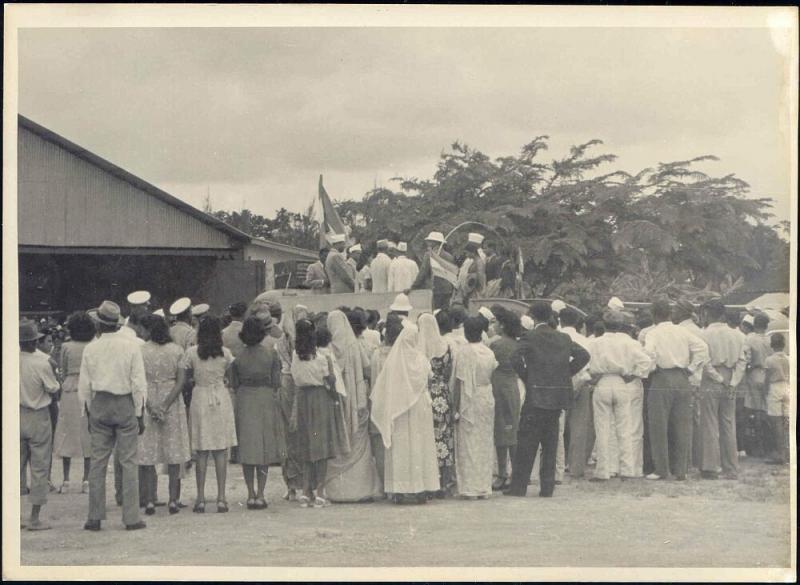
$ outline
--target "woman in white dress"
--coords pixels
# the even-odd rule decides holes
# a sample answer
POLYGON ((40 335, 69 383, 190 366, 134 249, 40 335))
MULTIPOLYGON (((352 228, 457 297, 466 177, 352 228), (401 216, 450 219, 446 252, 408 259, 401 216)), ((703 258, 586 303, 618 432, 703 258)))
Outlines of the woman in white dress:
POLYGON ((440 489, 439 472, 435 446, 432 403, 428 388, 428 379, 431 369, 429 360, 418 348, 418 327, 406 319, 401 331, 376 379, 371 395, 372 407, 371 418, 381 435, 385 449, 384 476, 384 490, 392 494, 395 503, 414 501, 421 504, 427 502, 427 492, 435 492, 440 489))
POLYGON ((458 492, 461 497, 469 499, 486 499, 491 495, 494 466, 494 400, 491 377, 498 364, 493 352, 481 340, 485 322, 482 317, 470 317, 464 323, 464 331, 467 343, 455 358, 453 389, 456 412, 454 416, 456 424, 456 471, 458 492))

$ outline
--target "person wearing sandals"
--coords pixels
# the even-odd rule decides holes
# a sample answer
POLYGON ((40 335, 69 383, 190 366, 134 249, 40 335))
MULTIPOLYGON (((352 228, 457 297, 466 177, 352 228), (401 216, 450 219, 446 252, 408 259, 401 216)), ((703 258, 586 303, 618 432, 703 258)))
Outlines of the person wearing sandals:
POLYGON ((481 341, 485 325, 485 317, 469 317, 465 322, 464 329, 467 344, 457 355, 453 370, 453 395, 455 408, 456 436, 456 467, 458 496, 469 499, 486 499, 491 495, 493 468, 492 440, 495 421, 495 403, 492 386, 492 375, 498 365, 494 352, 481 341))
POLYGON ((419 329, 409 320, 403 320, 401 331, 376 379, 371 395, 372 406, 371 419, 380 433, 385 449, 384 488, 387 493, 391 493, 394 503, 427 503, 427 492, 435 492, 440 489, 439 470, 435 444, 432 402, 428 389, 428 383, 431 366, 427 357, 419 349, 419 329))
POLYGON ((450 389, 453 362, 452 351, 442 336, 436 318, 430 313, 421 314, 418 320, 420 349, 430 362, 431 370, 428 387, 432 402, 434 433, 440 480, 440 488, 436 493, 436 497, 443 498, 455 484, 455 446, 452 403, 450 389))
POLYGON ((245 346, 230 367, 230 387, 234 390, 236 398, 236 425, 239 457, 248 491, 247 509, 264 509, 268 506, 264 494, 269 465, 280 465, 286 459, 286 447, 279 392, 281 384, 281 361, 275 348, 262 345, 267 330, 275 325, 249 316, 244 322, 239 337, 245 346), (254 484, 254 477, 257 473, 257 490, 254 484))
POLYGON ((179 499, 181 484, 181 468, 191 457, 188 426, 184 402, 179 398, 185 383, 185 372, 180 366, 184 353, 181 347, 172 341, 166 319, 156 315, 148 315, 142 321, 146 342, 141 348, 148 388, 145 412, 145 430, 138 442, 137 459, 143 479, 145 514, 154 515, 156 505, 156 493, 154 487, 157 481, 156 465, 166 464, 169 478, 169 497, 168 508, 170 515, 179 512, 179 499))
POLYGON ((195 384, 190 405, 191 449, 196 452, 196 465, 197 497, 193 512, 205 513, 205 482, 209 454, 214 460, 217 483, 217 512, 228 512, 225 494, 228 449, 237 445, 234 417, 230 396, 224 381, 229 367, 234 359, 232 353, 223 346, 219 319, 214 316, 205 316, 199 323, 197 345, 188 348, 181 362, 186 376, 191 376, 195 384))
POLYGON ((298 499, 302 507, 316 506, 321 508, 328 502, 317 493, 325 481, 328 460, 340 455, 336 437, 336 391, 333 387, 335 382, 330 361, 317 351, 316 328, 309 319, 299 319, 295 325, 295 346, 291 366, 291 371, 296 391, 295 405, 290 421, 290 430, 297 433, 297 454, 304 463, 304 492, 298 499))
POLYGON ((85 419, 81 414, 77 393, 79 376, 83 350, 95 337, 96 333, 94 322, 86 312, 75 312, 66 323, 71 338, 61 346, 60 357, 60 367, 64 378, 58 418, 54 441, 54 455, 62 459, 63 471, 63 482, 58 493, 66 493, 69 489, 71 464, 73 458, 83 459, 83 476, 81 492, 88 493, 89 484, 88 480, 91 460, 91 443, 88 426, 85 419))
POLYGON ((369 410, 367 400, 367 378, 369 363, 369 357, 363 347, 358 341, 346 314, 340 310, 335 310, 328 315, 328 328, 332 337, 331 346, 336 365, 340 368, 342 388, 336 387, 341 395, 340 402, 343 407, 344 421, 350 447, 349 452, 338 457, 329 463, 324 486, 326 497, 335 502, 366 502, 382 496, 380 483, 369 439, 369 410))
POLYGON ((521 401, 519 387, 520 381, 513 366, 513 358, 518 348, 517 338, 521 335, 522 329, 519 316, 512 311, 498 307, 492 310, 496 311, 497 328, 500 336, 491 343, 490 347, 498 364, 491 377, 492 389, 495 403, 494 414, 494 440, 497 462, 497 476, 492 485, 493 491, 506 489, 511 485, 508 473, 508 462, 514 458, 517 441, 517 433, 520 415, 521 401))

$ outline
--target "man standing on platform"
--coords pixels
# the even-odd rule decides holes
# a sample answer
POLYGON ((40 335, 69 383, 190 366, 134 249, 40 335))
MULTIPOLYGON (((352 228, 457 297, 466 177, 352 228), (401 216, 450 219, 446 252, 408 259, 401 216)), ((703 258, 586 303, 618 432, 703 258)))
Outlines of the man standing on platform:
POLYGON ((145 523, 139 520, 139 497, 138 468, 136 461, 138 437, 144 430, 143 413, 147 392, 147 383, 140 347, 128 337, 117 331, 120 318, 119 306, 110 301, 104 301, 97 310, 96 319, 101 335, 84 349, 79 380, 78 396, 82 414, 88 411, 92 452, 89 482, 89 514, 84 529, 94 531, 101 530, 101 521, 106 518, 105 502, 106 472, 109 458, 113 449, 120 460, 123 472, 123 520, 127 530, 145 529, 145 523))
POLYGON ((323 294, 328 292, 329 284, 324 265, 326 261, 329 252, 329 248, 322 248, 319 253, 319 260, 309 265, 306 272, 305 285, 311 290, 312 294, 323 294))
MULTIPOLYGON (((443 248, 437 253, 438 248, 444 243, 444 237, 441 232, 431 231, 425 239, 427 250, 421 264, 419 272, 412 286, 412 290, 427 289, 432 289, 432 310, 447 308, 453 293, 453 285, 450 281, 435 274, 432 268, 432 255, 436 255, 451 265, 455 262, 452 255, 443 248)), ((451 271, 456 271, 454 265, 451 271)))
POLYGON ((363 251, 361 244, 355 244, 349 248, 347 263, 350 268, 355 285, 355 292, 358 293, 366 291, 366 279, 368 279, 368 267, 365 266, 363 269, 359 270, 358 264, 359 266, 363 251))
POLYGON ((401 292, 411 288, 419 272, 416 262, 407 257, 407 242, 399 242, 397 246, 397 256, 393 259, 389 269, 388 282, 389 290, 395 292, 401 292))
POLYGON ((377 254, 370 264, 370 272, 372 280, 372 292, 377 293, 384 293, 389 291, 388 286, 388 274, 391 263, 391 258, 387 255, 388 247, 388 240, 382 239, 376 243, 377 250, 377 254))
POLYGON ((530 309, 534 322, 534 329, 524 334, 519 343, 519 349, 515 359, 515 369, 525 384, 526 392, 519 424, 517 449, 512 466, 512 479, 510 488, 504 494, 514 496, 525 496, 538 449, 542 445, 542 460, 540 464, 540 497, 552 497, 555 486, 556 453, 558 442, 559 418, 562 410, 571 408, 574 400, 573 395, 572 377, 584 368, 590 360, 590 354, 567 335, 556 331, 549 325, 552 315, 550 303, 536 301, 530 309))
POLYGON ((689 442, 692 431, 691 389, 701 377, 703 369, 708 360, 708 347, 705 342, 687 329, 671 322, 671 309, 667 301, 657 301, 652 305, 653 319, 656 324, 645 336, 645 349, 654 359, 656 368, 651 379, 647 404, 650 436, 650 444, 655 471, 645 477, 651 480, 667 479, 671 470, 676 480, 685 480, 688 470, 689 442))
POLYGON ((333 248, 329 253, 325 262, 325 268, 330 284, 330 292, 334 294, 349 293, 354 292, 355 286, 354 278, 350 271, 350 267, 347 263, 344 253, 346 236, 343 234, 335 234, 330 237, 333 248))

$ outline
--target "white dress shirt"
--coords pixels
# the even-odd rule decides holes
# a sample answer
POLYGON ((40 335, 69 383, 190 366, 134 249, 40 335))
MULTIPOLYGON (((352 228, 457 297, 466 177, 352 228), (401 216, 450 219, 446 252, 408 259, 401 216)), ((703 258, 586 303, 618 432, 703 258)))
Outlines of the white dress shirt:
POLYGON ((144 345, 145 341, 137 336, 136 332, 131 328, 127 326, 124 326, 119 329, 118 333, 135 342, 139 346, 144 345))
POLYGON ((634 376, 645 379, 653 368, 653 360, 640 344, 626 333, 618 332, 606 332, 602 336, 591 341, 591 360, 588 367, 591 375, 600 375, 609 374, 623 376, 634 376))
POLYGON ((132 394, 136 415, 141 417, 147 394, 147 383, 140 345, 124 333, 119 331, 114 333, 105 333, 88 344, 83 352, 78 388, 78 397, 82 416, 96 391, 102 391, 117 395, 132 394))
POLYGON ((645 338, 645 350, 654 358, 656 366, 661 369, 684 369, 689 371, 689 383, 695 386, 699 385, 704 366, 709 361, 708 346, 701 338, 690 332, 687 328, 676 325, 668 321, 664 321, 654 326, 647 334, 645 338))
POLYGON ((400 292, 411 288, 417 276, 419 269, 416 262, 404 256, 397 256, 390 264, 388 275, 388 285, 389 291, 400 292))
POLYGON ((388 283, 389 269, 392 261, 386 253, 379 252, 370 264, 370 272, 372 279, 372 292, 377 293, 382 293, 389 292, 388 283))

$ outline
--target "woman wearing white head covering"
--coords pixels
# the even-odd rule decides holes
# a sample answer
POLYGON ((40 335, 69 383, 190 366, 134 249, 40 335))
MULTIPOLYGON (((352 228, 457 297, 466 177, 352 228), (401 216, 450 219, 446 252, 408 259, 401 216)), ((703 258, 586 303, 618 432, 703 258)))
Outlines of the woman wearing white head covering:
POLYGON ((451 349, 440 333, 439 326, 433 314, 425 313, 418 318, 419 338, 419 349, 427 358, 431 366, 431 372, 428 382, 428 388, 432 401, 435 444, 438 463, 441 489, 437 494, 441 498, 455 483, 455 456, 453 414, 450 386, 453 359, 451 349))
POLYGON ((385 491, 392 494, 396 504, 412 495, 417 503, 426 503, 427 497, 426 492, 434 492, 440 489, 438 464, 436 454, 431 398, 428 392, 428 379, 431 369, 429 360, 419 349, 419 335, 417 326, 409 321, 404 321, 402 330, 394 344, 376 380, 371 394, 372 408, 371 418, 381 435, 385 449, 384 478, 385 491))
POLYGON ((324 486, 326 495, 333 502, 350 502, 367 501, 381 496, 380 481, 372 454, 369 438, 369 412, 367 398, 366 370, 369 363, 369 358, 357 340, 346 315, 342 311, 336 310, 328 315, 328 328, 332 337, 331 344, 337 365, 341 368, 341 382, 344 386, 344 395, 340 398, 343 408, 346 431, 349 435, 350 449, 348 453, 329 462, 324 486))
POLYGON ((454 394, 457 407, 456 422, 456 470, 459 496, 470 499, 487 498, 491 495, 495 453, 493 437, 495 418, 495 406, 491 378, 498 364, 493 351, 481 341, 484 320, 478 317, 471 317, 464 323, 465 335, 468 343, 457 355, 454 370, 454 394))

